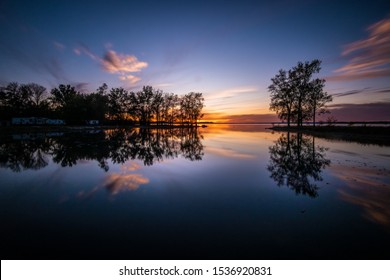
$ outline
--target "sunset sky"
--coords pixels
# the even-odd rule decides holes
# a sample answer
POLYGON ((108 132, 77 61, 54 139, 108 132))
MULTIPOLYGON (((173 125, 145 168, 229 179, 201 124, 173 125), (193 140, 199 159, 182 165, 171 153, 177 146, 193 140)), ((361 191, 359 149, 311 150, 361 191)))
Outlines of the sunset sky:
POLYGON ((98 1, 36 1, 2 0, 0 4, 0 85, 14 81, 24 83, 34 82, 45 86, 48 90, 62 83, 75 85, 80 91, 91 92, 105 82, 110 87, 122 87, 135 91, 148 84, 167 92, 173 92, 180 95, 193 91, 204 93, 206 120, 238 122, 271 121, 276 120, 274 113, 269 112, 269 93, 267 89, 271 79, 279 69, 290 69, 299 61, 322 59, 322 69, 319 76, 326 79, 326 91, 334 96, 334 101, 331 105, 332 114, 339 120, 390 120, 390 1, 245 1, 98 1))

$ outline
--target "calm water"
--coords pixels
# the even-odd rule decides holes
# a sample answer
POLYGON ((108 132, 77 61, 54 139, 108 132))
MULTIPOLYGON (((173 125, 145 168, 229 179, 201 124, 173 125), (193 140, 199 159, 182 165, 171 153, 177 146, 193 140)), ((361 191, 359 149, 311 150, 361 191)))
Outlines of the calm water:
POLYGON ((211 126, 194 131, 181 129, 163 130, 113 130, 66 133, 0 135, 0 175, 1 259, 13 258, 78 259, 292 259, 390 259, 390 147, 327 140, 305 135, 269 132, 262 126, 211 126))

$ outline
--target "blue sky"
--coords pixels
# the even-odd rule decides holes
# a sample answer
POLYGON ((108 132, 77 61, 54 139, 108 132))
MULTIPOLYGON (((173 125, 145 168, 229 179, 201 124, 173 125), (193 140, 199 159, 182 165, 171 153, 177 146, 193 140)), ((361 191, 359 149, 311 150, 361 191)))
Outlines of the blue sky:
POLYGON ((144 85, 151 85, 167 92, 182 94, 192 91, 203 92, 206 99, 205 109, 209 119, 232 121, 266 121, 273 118, 268 109, 269 97, 267 90, 270 80, 280 68, 289 69, 299 61, 318 59, 323 61, 319 76, 327 79, 326 90, 334 96, 333 109, 338 119, 390 120, 389 110, 390 98, 390 1, 171 1, 69 1, 33 1, 3 0, 0 4, 0 83, 5 84, 12 81, 23 83, 33 82, 41 84, 50 89, 61 83, 71 84, 83 91, 91 92, 104 82, 111 87, 123 87, 136 91, 144 85))

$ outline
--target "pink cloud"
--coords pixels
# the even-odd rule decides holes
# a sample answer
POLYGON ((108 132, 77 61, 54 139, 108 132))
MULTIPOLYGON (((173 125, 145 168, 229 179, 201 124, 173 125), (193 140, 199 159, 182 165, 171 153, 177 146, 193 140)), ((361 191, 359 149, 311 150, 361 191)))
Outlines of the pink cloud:
POLYGON ((108 50, 104 56, 102 60, 102 66, 105 71, 112 73, 127 73, 138 72, 142 69, 147 67, 149 63, 140 61, 133 55, 118 54, 112 50, 108 50))
POLYGON ((366 28, 369 33, 367 38, 347 44, 342 52, 342 56, 349 56, 349 62, 345 65, 335 70, 335 75, 328 77, 328 80, 340 81, 382 77, 386 77, 390 76, 390 70, 389 66, 390 62, 390 19, 384 19, 366 28))
POLYGON ((148 66, 148 62, 139 61, 137 57, 133 55, 123 54, 119 54, 112 50, 108 49, 102 58, 92 52, 89 48, 83 45, 73 49, 73 50, 76 55, 84 54, 88 56, 93 60, 97 61, 101 65, 103 70, 109 73, 115 74, 119 75, 119 80, 127 82, 131 84, 135 84, 142 79, 141 78, 133 75, 130 73, 139 72, 144 68, 148 66))
POLYGON ((140 174, 125 174, 111 173, 106 179, 103 184, 104 184, 105 188, 113 195, 115 195, 123 191, 133 191, 138 189, 141 184, 147 184, 149 183, 149 179, 144 177, 140 174))
POLYGON ((131 84, 136 84, 139 80, 140 82, 141 78, 136 76, 130 75, 126 75, 124 76, 120 76, 119 79, 123 81, 127 81, 131 84))

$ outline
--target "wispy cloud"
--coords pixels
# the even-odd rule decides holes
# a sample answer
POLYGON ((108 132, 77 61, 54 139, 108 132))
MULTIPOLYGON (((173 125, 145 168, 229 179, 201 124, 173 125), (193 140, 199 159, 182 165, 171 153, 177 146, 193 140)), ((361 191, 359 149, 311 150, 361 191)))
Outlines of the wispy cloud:
POLYGON ((133 75, 123 75, 118 78, 123 81, 127 81, 131 84, 136 84, 139 80, 140 82, 141 78, 133 75))
POLYGON ((74 53, 77 55, 85 54, 86 55, 91 58, 91 59, 96 61, 101 62, 102 60, 99 56, 95 54, 84 44, 80 44, 79 46, 73 49, 74 53))
POLYGON ((62 51, 66 48, 65 45, 56 41, 54 41, 53 44, 55 48, 61 51, 62 51))
POLYGON ((103 70, 109 73, 120 75, 119 76, 120 81, 125 81, 132 85, 137 83, 141 78, 132 74, 140 71, 148 66, 148 62, 139 61, 137 57, 133 55, 123 54, 119 54, 113 50, 108 49, 102 57, 100 57, 93 52, 86 46, 83 44, 79 44, 81 45, 73 49, 73 52, 77 55, 85 54, 93 60, 97 61, 101 66, 103 70))
MULTIPOLYGON (((0 45, 0 52, 21 65, 31 70, 35 73, 41 73, 53 77, 57 83, 61 83, 69 81, 66 76, 63 68, 61 63, 59 59, 55 57, 50 55, 47 49, 43 46, 34 42, 34 46, 35 50, 31 51, 27 49, 20 45, 13 45, 6 41, 2 41, 0 45)), ((35 36, 35 33, 32 33, 32 36, 35 36)))
POLYGON ((102 62, 103 69, 110 73, 118 73, 122 75, 129 73, 138 72, 142 69, 147 67, 149 63, 140 61, 133 55, 119 54, 112 50, 108 50, 103 57, 102 62))
POLYGON ((349 62, 344 66, 334 71, 335 75, 328 77, 328 80, 343 81, 382 77, 386 77, 390 76, 390 18, 386 18, 368 27, 367 30, 369 34, 367 38, 347 44, 342 52, 342 56, 349 57, 349 62))
POLYGON ((243 86, 241 87, 231 88, 219 91, 219 92, 212 93, 208 99, 212 100, 215 99, 225 99, 233 97, 244 94, 257 92, 258 90, 258 88, 253 86, 243 86))
POLYGON ((382 88, 384 89, 379 89, 374 92, 378 93, 388 93, 386 94, 390 93, 390 88, 382 88))
POLYGON ((363 89, 355 90, 351 90, 343 92, 333 93, 332 96, 337 97, 342 97, 346 96, 353 95, 366 92, 371 88, 365 88, 363 89))
POLYGON ((160 84, 155 84, 154 87, 159 88, 168 88, 173 86, 175 84, 171 83, 158 83, 160 84))

